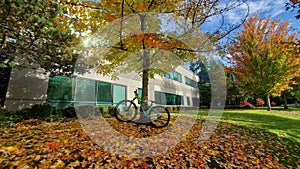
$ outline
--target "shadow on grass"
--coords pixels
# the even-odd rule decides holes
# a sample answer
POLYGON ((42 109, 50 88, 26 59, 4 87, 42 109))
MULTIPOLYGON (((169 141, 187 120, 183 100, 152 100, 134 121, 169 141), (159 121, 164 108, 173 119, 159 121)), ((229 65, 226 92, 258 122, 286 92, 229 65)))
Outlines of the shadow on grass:
MULTIPOLYGON (((300 161, 300 119, 296 119, 299 117, 283 117, 281 113, 257 112, 254 110, 235 110, 231 111, 225 111, 223 114, 221 123, 219 125, 220 128, 219 133, 236 133, 241 134, 248 137, 253 141, 249 141, 249 145, 251 145, 254 147, 244 151, 249 152, 246 154, 251 154, 255 151, 264 151, 264 153, 269 154, 278 158, 281 164, 288 168, 288 167, 297 168, 297 165, 300 161), (222 125, 227 126, 231 126, 223 128, 222 125)), ((203 111, 199 111, 199 116, 204 122, 207 115, 208 111, 203 111)))
POLYGON ((268 130, 280 134, 280 136, 291 139, 297 142, 300 142, 300 120, 285 117, 277 116, 273 114, 250 113, 246 112, 239 113, 235 112, 226 112, 223 114, 223 118, 225 121, 228 120, 233 121, 233 123, 250 125, 254 127, 267 129, 268 130))
MULTIPOLYGON (((274 106, 276 107, 271 107, 271 110, 284 111, 300 111, 300 107, 289 106, 288 109, 286 109, 282 106, 274 106)), ((254 109, 259 110, 267 110, 267 107, 257 107, 254 109)))

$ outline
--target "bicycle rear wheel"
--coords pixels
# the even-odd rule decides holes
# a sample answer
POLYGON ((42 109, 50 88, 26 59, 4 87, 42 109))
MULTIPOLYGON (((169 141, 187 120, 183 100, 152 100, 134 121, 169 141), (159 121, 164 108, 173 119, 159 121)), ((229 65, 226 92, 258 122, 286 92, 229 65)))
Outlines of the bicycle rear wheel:
POLYGON ((137 107, 133 101, 129 100, 122 100, 124 101, 120 101, 116 106, 115 111, 115 116, 118 121, 125 122, 133 121, 137 115, 137 107))
POLYGON ((161 128, 167 126, 169 124, 170 118, 170 114, 167 108, 166 108, 162 106, 155 106, 150 110, 149 114, 152 125, 157 128, 161 128))

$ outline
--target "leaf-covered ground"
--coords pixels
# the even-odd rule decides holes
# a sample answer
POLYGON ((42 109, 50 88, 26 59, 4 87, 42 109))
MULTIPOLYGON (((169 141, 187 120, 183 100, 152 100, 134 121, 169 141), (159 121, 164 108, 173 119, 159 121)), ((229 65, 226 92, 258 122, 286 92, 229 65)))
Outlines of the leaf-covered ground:
MULTIPOLYGON (((90 139, 82 128, 77 119, 72 121, 42 122, 29 121, 10 126, 2 127, 0 131, 0 168, 215 168, 295 168, 300 167, 300 148, 298 143, 282 139, 276 135, 263 130, 250 127, 243 127, 227 123, 221 123, 209 139, 204 142, 199 142, 200 133, 202 124, 200 120, 197 120, 186 137, 174 147, 170 149, 164 154, 159 154, 151 157, 135 158, 130 158, 111 153, 106 151, 90 139)), ((149 137, 156 135, 168 129, 167 128, 157 129, 144 125, 138 125, 131 123, 121 123, 112 118, 105 118, 113 127, 121 133, 127 135, 138 138, 149 137)), ((173 118, 170 127, 175 122, 173 118)))

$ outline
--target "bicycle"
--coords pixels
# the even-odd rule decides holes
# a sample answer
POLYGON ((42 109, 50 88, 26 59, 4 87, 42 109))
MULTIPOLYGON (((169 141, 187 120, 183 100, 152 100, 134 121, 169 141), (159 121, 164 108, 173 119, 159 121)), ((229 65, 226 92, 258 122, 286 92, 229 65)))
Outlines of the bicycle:
POLYGON ((167 108, 166 108, 162 106, 153 106, 154 101, 149 101, 152 103, 149 105, 138 96, 137 90, 134 91, 135 97, 131 100, 123 100, 118 103, 117 104, 115 108, 115 116, 118 121, 123 122, 133 122, 136 117, 138 113, 138 108, 134 102, 136 98, 138 100, 138 104, 140 104, 140 117, 139 122, 141 118, 146 118, 145 122, 142 122, 142 124, 150 124, 154 127, 156 128, 160 128, 164 127, 168 125, 170 121, 170 114, 167 108))

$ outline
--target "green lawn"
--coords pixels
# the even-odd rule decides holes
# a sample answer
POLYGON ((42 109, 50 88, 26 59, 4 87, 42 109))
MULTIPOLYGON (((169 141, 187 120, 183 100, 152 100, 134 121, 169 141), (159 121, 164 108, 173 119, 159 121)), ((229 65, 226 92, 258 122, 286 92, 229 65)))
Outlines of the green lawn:
MULTIPOLYGON (((221 120, 222 122, 236 124, 242 126, 267 130, 269 132, 274 133, 283 138, 286 138, 293 141, 300 142, 300 108, 289 108, 289 110, 284 110, 280 107, 276 107, 276 110, 267 111, 265 108, 254 109, 236 110, 224 110, 221 120)), ((201 110, 200 115, 205 118, 207 111, 201 110)))

